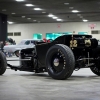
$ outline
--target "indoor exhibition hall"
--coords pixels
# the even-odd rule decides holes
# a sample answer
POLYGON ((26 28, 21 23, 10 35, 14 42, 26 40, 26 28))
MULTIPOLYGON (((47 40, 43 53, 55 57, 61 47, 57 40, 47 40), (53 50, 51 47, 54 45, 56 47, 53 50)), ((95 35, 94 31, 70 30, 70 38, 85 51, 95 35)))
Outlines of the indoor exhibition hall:
POLYGON ((0 100, 100 100, 100 0, 0 0, 0 100))

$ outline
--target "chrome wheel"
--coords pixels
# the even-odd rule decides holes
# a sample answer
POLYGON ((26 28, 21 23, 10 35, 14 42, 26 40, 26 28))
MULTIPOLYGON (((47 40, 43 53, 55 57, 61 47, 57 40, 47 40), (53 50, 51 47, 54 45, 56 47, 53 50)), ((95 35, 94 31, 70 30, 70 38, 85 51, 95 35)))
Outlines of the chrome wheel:
POLYGON ((61 53, 57 52, 56 52, 52 55, 51 60, 51 64, 52 68, 54 71, 54 72, 58 73, 62 71, 64 67, 64 59, 61 53))

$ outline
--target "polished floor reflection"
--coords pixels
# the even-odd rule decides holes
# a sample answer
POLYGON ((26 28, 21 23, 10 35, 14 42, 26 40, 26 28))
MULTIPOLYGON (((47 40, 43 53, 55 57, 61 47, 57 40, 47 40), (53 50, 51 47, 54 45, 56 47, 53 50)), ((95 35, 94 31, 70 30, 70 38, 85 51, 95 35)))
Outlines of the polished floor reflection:
MULTIPOLYGON (((12 70, 8 69, 7 69, 6 73, 2 76, 0 76, 0 100, 100 100, 100 77, 97 76, 92 73, 89 68, 85 69, 82 69, 76 72, 74 72, 72 76, 67 80, 55 80, 51 78, 48 74, 49 73, 45 73, 35 74, 31 72, 24 72, 18 71, 16 72, 12 70)), ((18 65, 18 62, 9 62, 14 65, 18 65)), ((13 57, 13 59, 17 59, 15 58, 13 57)), ((10 59, 12 58, 7 58, 10 59)))

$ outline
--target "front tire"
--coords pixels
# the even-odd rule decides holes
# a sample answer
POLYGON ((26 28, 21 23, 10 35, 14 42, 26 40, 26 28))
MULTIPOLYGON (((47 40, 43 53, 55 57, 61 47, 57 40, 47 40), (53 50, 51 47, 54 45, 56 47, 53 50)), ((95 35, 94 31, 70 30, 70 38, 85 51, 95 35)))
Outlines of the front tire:
POLYGON ((4 54, 4 52, 3 54, 0 50, 0 75, 4 74, 5 72, 7 67, 7 63, 6 58, 4 54))
POLYGON ((46 55, 46 67, 49 74, 52 78, 57 79, 65 79, 69 78, 72 74, 75 66, 75 60, 72 50, 67 46, 62 44, 59 44, 52 46, 48 51, 46 55))

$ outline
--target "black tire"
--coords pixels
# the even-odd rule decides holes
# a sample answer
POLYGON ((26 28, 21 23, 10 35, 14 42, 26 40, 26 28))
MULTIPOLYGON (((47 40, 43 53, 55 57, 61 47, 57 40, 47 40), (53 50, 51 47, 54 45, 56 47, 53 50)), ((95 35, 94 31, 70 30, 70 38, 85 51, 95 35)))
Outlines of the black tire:
POLYGON ((17 57, 19 57, 19 50, 15 51, 16 58, 17 57))
POLYGON ((48 51, 46 55, 46 66, 48 73, 52 78, 57 79, 65 79, 69 78, 72 74, 75 66, 75 59, 72 51, 68 46, 61 44, 57 44, 53 46, 48 50, 48 51))
POLYGON ((95 65, 91 66, 90 68, 93 73, 99 76, 100 76, 100 47, 96 48, 93 52, 93 57, 97 60, 94 61, 95 65))
MULTIPOLYGON (((68 75, 69 78, 72 74, 74 70, 74 68, 72 67, 70 67, 71 69, 68 75), (72 70, 73 70, 73 71, 72 72, 72 70)), ((64 45, 64 46, 67 50, 66 45, 64 45)), ((73 59, 75 60, 75 58, 73 59)), ((75 63, 75 61, 73 62, 75 63)), ((75 65, 74 64, 74 66, 75 66, 75 65)))
POLYGON ((4 52, 3 54, 0 50, 0 75, 4 74, 5 72, 7 67, 7 63, 6 58, 4 54, 4 52))

